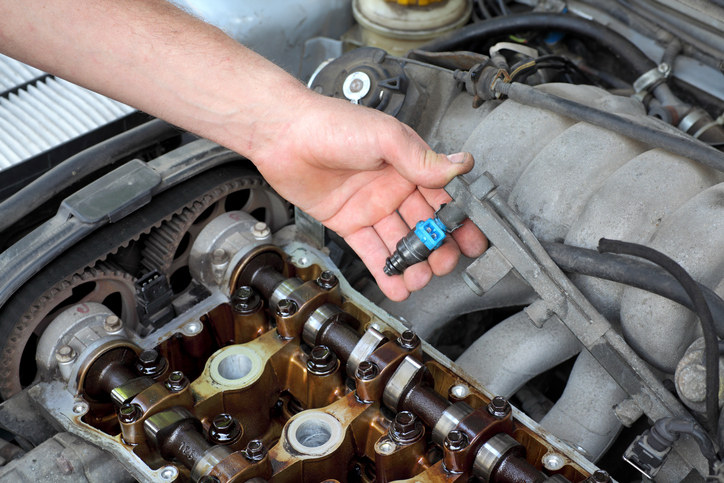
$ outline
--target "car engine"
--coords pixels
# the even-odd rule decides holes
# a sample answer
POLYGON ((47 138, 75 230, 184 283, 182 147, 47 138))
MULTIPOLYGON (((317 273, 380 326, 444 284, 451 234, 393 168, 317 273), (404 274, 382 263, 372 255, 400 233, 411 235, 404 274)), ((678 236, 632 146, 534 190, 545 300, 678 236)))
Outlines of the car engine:
POLYGON ((9 58, 0 59, 0 294, 0 481, 66 482, 347 483, 724 481, 724 359, 724 275, 724 28, 724 3, 699 0, 312 0, 253 2, 178 0, 178 4, 283 65, 316 92, 382 111, 411 126, 436 152, 472 152, 476 166, 444 187, 451 200, 401 239, 384 269, 390 277, 427 258, 467 218, 487 236, 491 246, 479 259, 462 259, 452 274, 438 278, 403 302, 388 301, 343 239, 279 196, 247 159, 221 146, 9 58))

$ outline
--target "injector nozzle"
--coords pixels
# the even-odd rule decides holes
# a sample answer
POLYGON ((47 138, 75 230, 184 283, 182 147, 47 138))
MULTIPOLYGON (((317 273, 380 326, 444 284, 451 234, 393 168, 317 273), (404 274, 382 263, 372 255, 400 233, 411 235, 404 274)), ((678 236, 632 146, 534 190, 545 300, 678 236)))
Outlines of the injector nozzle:
POLYGON ((441 246, 449 231, 440 219, 436 216, 427 220, 418 222, 414 230, 411 231, 397 243, 395 252, 387 259, 383 270, 388 276, 399 275, 410 266, 426 260, 433 251, 441 246))

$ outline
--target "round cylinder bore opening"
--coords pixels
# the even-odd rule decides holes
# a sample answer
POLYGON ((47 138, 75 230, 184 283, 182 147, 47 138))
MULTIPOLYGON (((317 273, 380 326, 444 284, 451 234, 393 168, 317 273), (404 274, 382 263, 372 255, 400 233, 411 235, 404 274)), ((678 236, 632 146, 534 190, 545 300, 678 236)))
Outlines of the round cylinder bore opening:
POLYGON ((242 354, 233 354, 223 357, 218 366, 218 372, 223 378, 234 381, 237 380, 242 379, 252 371, 253 364, 250 358, 242 354))
POLYGON ((261 357, 252 349, 239 345, 235 346, 230 346, 222 349, 212 356, 210 363, 209 374, 215 383, 226 386, 236 388, 244 387, 252 383, 258 379, 263 370, 263 365, 261 357))
POLYGON ((292 448, 302 456, 321 456, 332 453, 341 443, 344 438, 344 431, 342 425, 335 417, 328 413, 316 410, 309 410, 301 413, 291 419, 286 429, 287 438, 292 448))
POLYGON ((311 420, 306 420, 296 428, 295 436, 301 445, 310 448, 316 448, 322 446, 330 440, 331 436, 331 427, 325 421, 311 420))

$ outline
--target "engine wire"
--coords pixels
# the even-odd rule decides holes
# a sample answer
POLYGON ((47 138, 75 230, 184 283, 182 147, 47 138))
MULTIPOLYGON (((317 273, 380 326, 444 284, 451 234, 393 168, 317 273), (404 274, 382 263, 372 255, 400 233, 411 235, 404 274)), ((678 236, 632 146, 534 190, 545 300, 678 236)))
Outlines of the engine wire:
POLYGON ((705 378, 706 396, 706 415, 710 430, 716 431, 718 426, 719 376, 719 352, 717 336, 712 314, 701 290, 689 273, 675 261, 657 250, 643 245, 615 240, 600 238, 598 248, 601 253, 614 253, 634 256, 648 260, 660 266, 676 278, 690 297, 701 324, 705 342, 705 360, 706 374, 705 378))

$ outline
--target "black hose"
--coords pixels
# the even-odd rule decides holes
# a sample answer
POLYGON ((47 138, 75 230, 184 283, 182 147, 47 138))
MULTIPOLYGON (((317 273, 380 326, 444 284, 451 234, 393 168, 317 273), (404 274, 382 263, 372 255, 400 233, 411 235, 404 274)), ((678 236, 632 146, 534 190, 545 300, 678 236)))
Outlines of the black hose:
POLYGON ((538 90, 532 87, 518 83, 508 84, 499 81, 495 86, 495 91, 505 95, 517 102, 529 106, 548 110, 569 118, 595 125, 616 133, 641 142, 655 148, 661 148, 696 161, 724 173, 724 153, 691 137, 682 134, 667 131, 627 118, 538 90))
MULTIPOLYGON (((673 301, 693 311, 695 308, 690 298, 676 278, 659 266, 646 262, 628 257, 623 257, 612 254, 603 254, 593 250, 566 245, 559 243, 541 241, 541 244, 554 262, 565 272, 590 276, 624 284, 650 292, 673 301)), ((724 300, 713 291, 704 285, 697 284, 703 293, 713 317, 717 334, 724 337, 724 300)), ((724 346, 724 341, 720 341, 720 346, 724 346)))
POLYGON ((666 255, 651 248, 642 245, 602 238, 599 242, 598 249, 601 253, 607 252, 634 256, 648 260, 662 267, 678 280, 692 301, 701 324, 705 342, 706 394, 706 415, 710 428, 715 431, 718 427, 719 405, 719 358, 718 341, 712 316, 703 294, 699 287, 690 275, 677 263, 666 255))
POLYGON ((29 184, 0 203, 0 233, 69 186, 98 170, 138 151, 180 134, 179 130, 163 120, 155 119, 84 150, 62 162, 39 177, 29 184))
POLYGON ((607 27, 585 19, 566 14, 544 13, 526 13, 493 18, 488 20, 472 24, 440 37, 420 47, 419 50, 436 51, 450 51, 465 47, 472 42, 486 38, 504 36, 532 30, 558 31, 588 39, 606 48, 625 62, 638 77, 657 66, 633 44, 625 38, 607 27))

